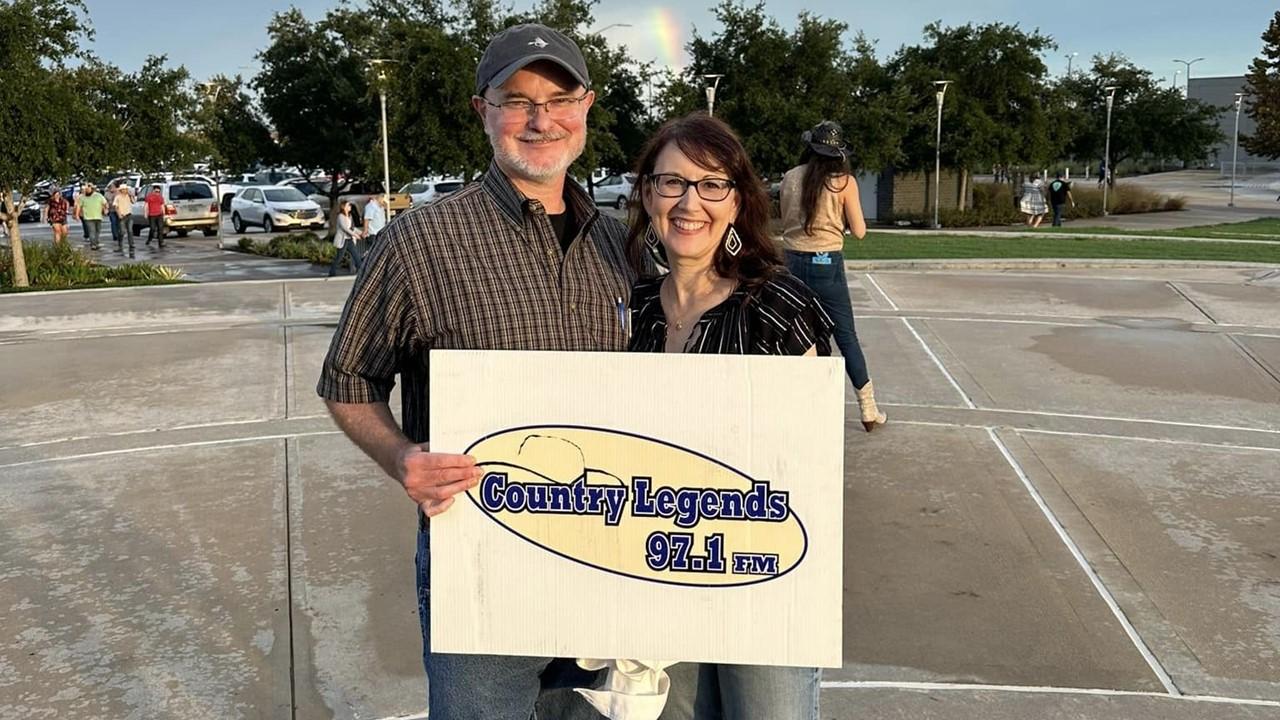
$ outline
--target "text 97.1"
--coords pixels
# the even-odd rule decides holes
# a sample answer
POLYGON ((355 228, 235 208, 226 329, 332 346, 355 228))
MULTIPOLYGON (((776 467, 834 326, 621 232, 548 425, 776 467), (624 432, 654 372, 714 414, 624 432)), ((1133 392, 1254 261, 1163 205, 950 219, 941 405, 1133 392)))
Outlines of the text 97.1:
POLYGON ((713 534, 706 537, 702 554, 692 554, 694 536, 688 533, 676 533, 652 532, 646 542, 646 563, 650 569, 657 571, 725 573, 723 534, 713 534))

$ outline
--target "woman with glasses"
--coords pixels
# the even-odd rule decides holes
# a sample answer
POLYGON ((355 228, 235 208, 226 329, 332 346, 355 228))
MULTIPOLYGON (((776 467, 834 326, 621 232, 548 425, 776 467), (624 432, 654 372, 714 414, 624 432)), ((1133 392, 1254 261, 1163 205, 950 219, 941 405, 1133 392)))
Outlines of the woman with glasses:
POLYGON ((788 269, 816 293, 823 307, 835 324, 835 341, 844 359, 846 371, 856 392, 862 423, 868 433, 888 420, 878 408, 864 355, 857 337, 842 255, 846 230, 859 240, 866 235, 866 224, 861 208, 858 185, 851 173, 841 127, 836 122, 826 121, 801 134, 806 147, 801 157, 801 164, 785 174, 779 189, 784 232, 783 241, 788 269))
MULTIPOLYGON (((633 201, 638 210, 628 232, 627 257, 641 277, 631 293, 632 325, 631 351, 775 355, 829 355, 832 324, 814 293, 784 269, 779 252, 768 232, 769 199, 739 139, 725 123, 700 112, 666 123, 648 143, 638 165, 633 201), (655 278, 650 257, 671 271, 655 278)), ((729 717, 739 720, 796 720, 817 718, 818 669, 804 668, 682 663, 669 669, 673 688, 696 684, 696 692, 673 691, 662 718, 673 719, 729 717)))

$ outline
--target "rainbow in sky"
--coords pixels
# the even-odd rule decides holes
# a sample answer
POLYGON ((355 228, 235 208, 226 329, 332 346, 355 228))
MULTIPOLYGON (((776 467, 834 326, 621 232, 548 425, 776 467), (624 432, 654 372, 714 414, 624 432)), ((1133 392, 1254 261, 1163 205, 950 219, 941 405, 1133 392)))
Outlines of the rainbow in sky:
POLYGON ((658 44, 658 61, 660 65, 664 65, 674 68, 679 68, 684 66, 684 46, 682 25, 670 8, 658 6, 653 9, 655 33, 658 44))

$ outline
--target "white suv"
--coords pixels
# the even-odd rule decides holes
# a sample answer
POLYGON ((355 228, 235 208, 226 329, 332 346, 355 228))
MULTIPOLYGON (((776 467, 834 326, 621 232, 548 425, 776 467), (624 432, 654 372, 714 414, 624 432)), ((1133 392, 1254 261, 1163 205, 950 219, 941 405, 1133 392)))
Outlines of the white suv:
POLYGON ((326 219, 319 205, 305 196, 299 189, 292 187, 264 186, 243 188, 231 201, 231 222, 236 233, 243 233, 248 225, 261 226, 268 234, 277 229, 303 228, 322 229, 326 228, 326 219))

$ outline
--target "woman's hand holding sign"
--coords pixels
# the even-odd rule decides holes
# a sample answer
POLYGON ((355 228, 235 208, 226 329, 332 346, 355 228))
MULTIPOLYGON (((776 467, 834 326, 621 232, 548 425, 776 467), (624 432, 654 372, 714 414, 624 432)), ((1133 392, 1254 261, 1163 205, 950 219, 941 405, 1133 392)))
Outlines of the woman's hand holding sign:
POLYGON ((466 455, 430 452, 425 445, 412 444, 406 447, 400 454, 397 478, 411 499, 418 504, 426 516, 432 517, 445 511, 452 505, 457 494, 469 490, 479 482, 482 474, 473 457, 466 455))

